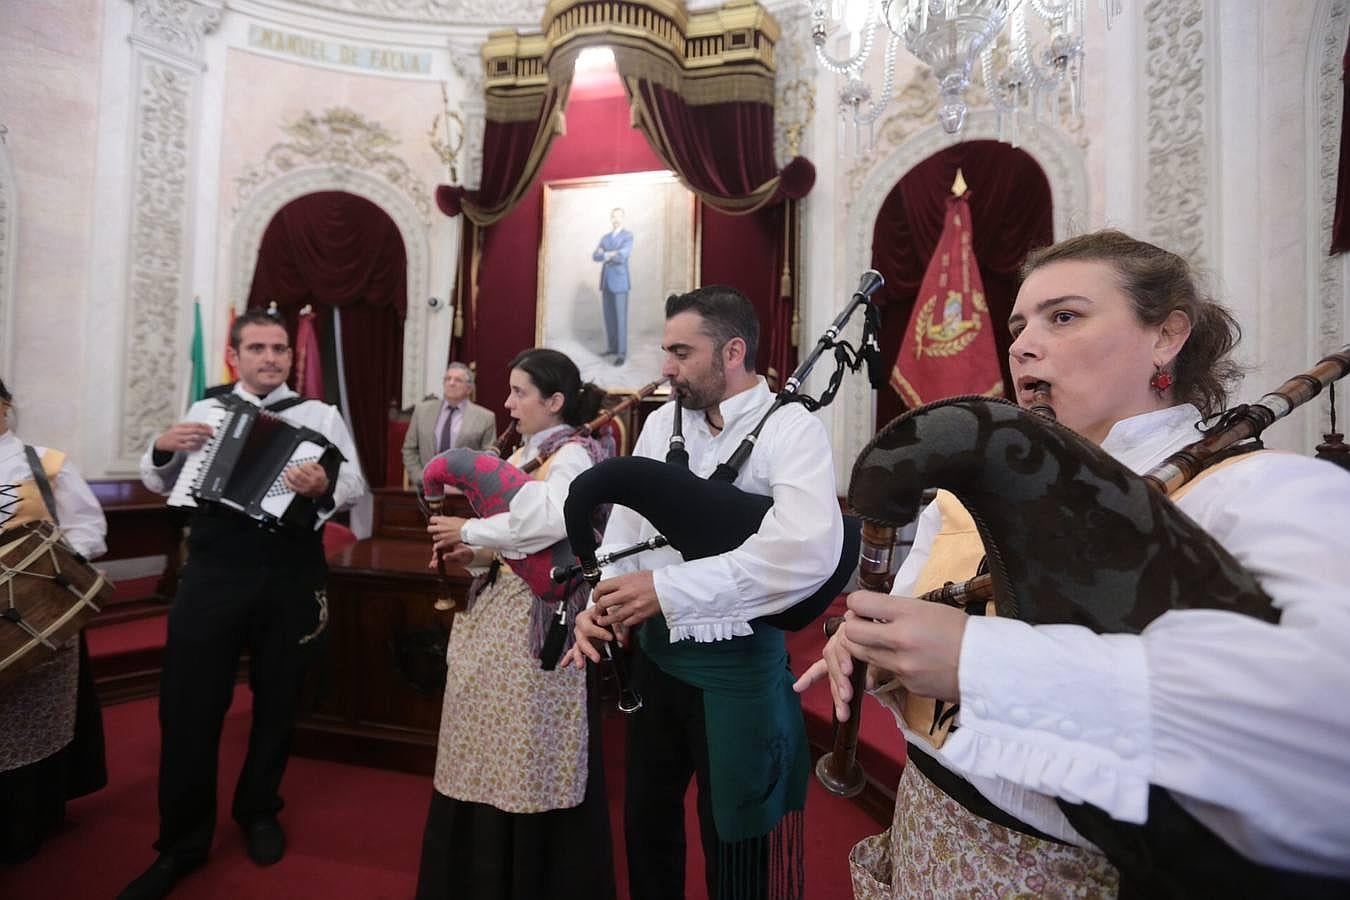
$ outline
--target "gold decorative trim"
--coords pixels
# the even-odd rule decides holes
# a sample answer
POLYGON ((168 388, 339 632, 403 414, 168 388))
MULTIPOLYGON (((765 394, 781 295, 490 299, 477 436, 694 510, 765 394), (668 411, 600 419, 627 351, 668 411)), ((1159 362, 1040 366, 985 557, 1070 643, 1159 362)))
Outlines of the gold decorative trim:
MULTIPOLYGON (((586 47, 604 45, 614 49, 622 74, 654 81, 680 93, 692 105, 753 100, 774 103, 775 46, 780 36, 779 25, 756 0, 732 0, 720 8, 690 13, 680 3, 669 0, 552 0, 546 8, 539 33, 524 34, 512 30, 492 32, 482 50, 490 119, 494 96, 536 96, 551 80, 556 84, 568 80, 577 54, 586 47)), ((502 111, 522 115, 513 106, 504 106, 502 111)))
POLYGON ((793 120, 785 120, 781 122, 788 159, 801 155, 801 149, 806 130, 814 118, 816 90, 815 85, 803 79, 798 79, 782 86, 776 99, 776 108, 780 110, 792 110, 793 120))
POLYGON ((540 115, 547 97, 547 83, 538 91, 524 91, 508 94, 487 93, 485 111, 488 121, 500 123, 512 123, 537 121, 540 115))
MULTIPOLYGON (((671 169, 675 169, 674 161, 676 156, 672 149, 672 143, 660 117, 652 113, 635 79, 624 79, 632 102, 634 121, 648 137, 658 155, 671 169)), ((721 197, 710 196, 690 185, 690 189, 704 201, 717 207, 721 212, 731 215, 742 215, 752 213, 769 203, 776 195, 782 175, 774 175, 770 179, 753 189, 750 194, 737 200, 721 197)))

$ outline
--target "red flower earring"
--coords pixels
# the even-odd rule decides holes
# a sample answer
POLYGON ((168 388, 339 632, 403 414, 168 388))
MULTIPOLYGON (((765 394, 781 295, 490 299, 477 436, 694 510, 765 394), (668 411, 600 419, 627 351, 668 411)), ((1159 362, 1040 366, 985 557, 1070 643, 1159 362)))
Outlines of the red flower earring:
POLYGON ((1174 379, 1170 373, 1155 364, 1155 371, 1149 381, 1149 385, 1160 397, 1172 386, 1174 379))

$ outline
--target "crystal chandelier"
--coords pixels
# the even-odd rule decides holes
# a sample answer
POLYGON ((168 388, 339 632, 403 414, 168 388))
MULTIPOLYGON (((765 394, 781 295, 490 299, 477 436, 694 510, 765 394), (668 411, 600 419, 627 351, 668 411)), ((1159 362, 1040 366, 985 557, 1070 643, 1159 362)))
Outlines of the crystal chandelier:
MULTIPOLYGON (((810 0, 812 37, 821 64, 846 80, 840 95, 841 129, 851 130, 855 151, 872 145, 873 126, 894 95, 896 54, 900 43, 933 71, 940 95, 937 117, 948 134, 960 133, 966 119, 972 82, 977 78, 987 103, 998 113, 998 138, 1017 144, 1022 115, 1064 124, 1065 119, 1081 120, 1085 0, 810 0), (882 87, 877 97, 864 74, 882 24, 886 29, 882 87), (847 35, 850 42, 849 55, 842 59, 832 56, 826 44, 833 37, 847 35)), ((1122 0, 1099 0, 1107 15, 1107 26, 1120 10, 1122 0)))

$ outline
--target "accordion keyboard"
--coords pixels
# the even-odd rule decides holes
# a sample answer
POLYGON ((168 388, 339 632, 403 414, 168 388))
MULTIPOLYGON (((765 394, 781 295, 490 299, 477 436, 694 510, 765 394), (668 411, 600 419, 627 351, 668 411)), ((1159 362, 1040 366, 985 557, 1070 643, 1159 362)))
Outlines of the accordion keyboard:
POLYGON ((193 496, 222 443, 226 423, 233 416, 228 406, 217 404, 209 409, 203 420, 213 429, 212 437, 198 450, 189 454, 184 462, 167 502, 169 506, 188 507, 196 507, 197 504, 193 496))

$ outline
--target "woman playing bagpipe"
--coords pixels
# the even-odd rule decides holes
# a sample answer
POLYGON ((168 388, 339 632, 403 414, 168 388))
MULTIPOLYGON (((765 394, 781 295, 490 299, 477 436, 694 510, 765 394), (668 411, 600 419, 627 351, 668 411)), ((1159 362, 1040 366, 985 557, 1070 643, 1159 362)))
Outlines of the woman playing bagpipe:
MULTIPOLYGON (((52 656, 0 686, 0 863, 18 862, 34 856, 42 842, 63 820, 66 800, 87 794, 106 785, 102 720, 82 638, 60 645, 52 656)), ((59 450, 28 446, 8 428, 13 397, 0 381, 0 543, 8 543, 25 522, 59 522, 65 541, 87 560, 105 553, 106 522, 100 505, 78 471, 59 450)), ((23 584, 22 574, 8 569, 14 559, 6 556, 7 598, 0 606, 7 608, 23 584)), ((17 622, 3 621, 0 628, 18 630, 17 622)), ((40 646, 30 653, 49 653, 40 646)))
MULTIPOLYGON (((614 896, 610 835, 594 703, 589 704, 586 674, 566 668, 544 671, 539 660, 553 604, 545 604, 509 564, 564 539, 563 506, 571 480, 607 454, 597 440, 575 434, 598 411, 604 392, 581 379, 575 363, 558 351, 532 348, 511 361, 507 408, 524 441, 509 461, 518 467, 546 457, 529 482, 516 489, 507 510, 484 518, 433 517, 429 528, 437 554, 479 573, 464 609, 456 613, 447 654, 448 672, 432 798, 424 840, 417 894, 418 898, 605 898, 614 896)), ((431 461, 426 478, 436 478, 437 460, 431 461)))
POLYGON ((915 543, 889 594, 861 592, 849 596, 849 614, 797 689, 827 675, 840 720, 850 718, 854 665, 866 664, 866 685, 897 717, 909 746, 891 831, 859 843, 850 856, 856 896, 1346 896, 1350 879, 1350 477, 1334 466, 1290 453, 1242 452, 1208 467, 1169 497, 1129 473, 1164 472, 1154 468, 1200 438, 1198 424, 1214 426, 1210 435, 1242 416, 1215 420, 1237 371, 1229 356, 1238 335, 1229 312, 1198 292, 1186 261, 1112 230, 1071 239, 1032 254, 1009 322, 1014 340, 1009 348, 1019 406, 1052 410, 1060 425, 995 402, 945 401, 907 415, 881 431, 855 466, 849 501, 865 518, 889 502, 890 483, 912 480, 919 488, 950 485, 920 517, 915 543), (974 575, 983 556, 996 584, 1014 585, 996 616, 910 598, 974 575), (956 447, 925 422, 972 422, 981 439, 956 447), (938 483, 917 485, 914 460, 941 474, 938 483), (952 474, 974 455, 988 471, 970 478, 952 474))

